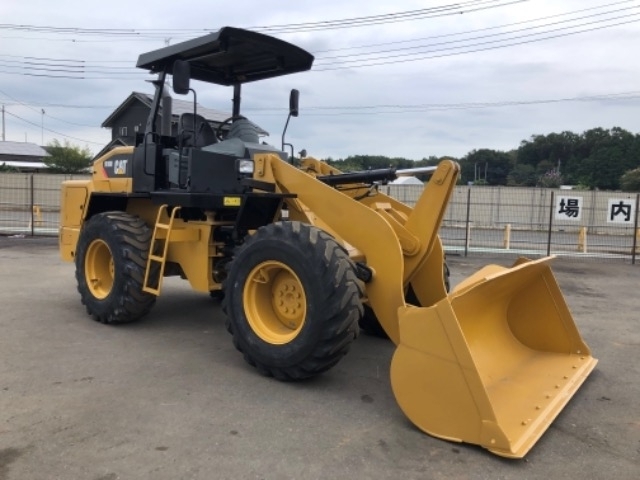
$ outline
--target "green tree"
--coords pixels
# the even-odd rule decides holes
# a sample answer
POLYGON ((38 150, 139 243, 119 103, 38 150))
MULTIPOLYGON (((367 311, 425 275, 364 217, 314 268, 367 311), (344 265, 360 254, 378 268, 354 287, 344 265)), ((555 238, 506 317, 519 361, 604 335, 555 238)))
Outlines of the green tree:
POLYGON ((589 129, 581 135, 576 155, 563 171, 566 176, 568 182, 580 184, 590 188, 614 190, 620 188, 620 179, 623 173, 640 165, 640 145, 638 136, 618 127, 609 130, 600 128, 589 129))
POLYGON ((545 159, 546 160, 542 160, 537 164, 536 168, 536 172, 538 176, 544 175, 545 174, 550 171, 555 170, 555 166, 553 162, 545 159))
POLYGON ((439 157, 431 155, 432 156, 426 157, 420 160, 416 161, 415 160, 413 167, 417 167, 436 166, 438 165, 440 161, 446 158, 454 160, 456 160, 455 158, 451 157, 439 157))
POLYGON ((478 150, 473 150, 460 160, 462 181, 463 184, 473 182, 477 185, 480 180, 484 180, 488 185, 506 185, 508 176, 512 168, 513 164, 512 156, 505 152, 489 149, 480 149, 478 150))
MULTIPOLYGON (((566 163, 571 158, 574 156, 578 145, 580 141, 580 137, 572 132, 564 131, 559 134, 553 133, 546 135, 533 135, 530 140, 522 141, 517 151, 517 163, 530 165, 536 168, 540 162, 545 161, 549 162, 554 168, 566 163)), ((539 173, 542 170, 538 169, 539 173)))
POLYGON ((628 192, 640 192, 640 168, 636 168, 628 171, 623 174, 620 179, 620 186, 623 191, 628 192))
POLYGON ((537 180, 536 171, 534 167, 530 165, 526 164, 516 164, 509 174, 507 178, 507 185, 514 186, 535 186, 537 180))
POLYGON ((559 188, 562 183, 562 177, 559 171, 555 169, 549 170, 539 177, 538 181, 538 185, 545 188, 559 188))
MULTIPOLYGON (((535 186, 540 182, 551 187, 559 181, 589 189, 606 189, 615 190, 621 188, 621 177, 625 172, 640 167, 640 134, 635 134, 618 127, 607 129, 597 127, 578 134, 568 131, 543 135, 533 135, 527 140, 521 141, 517 149, 506 152, 488 149, 475 149, 457 160, 462 168, 460 183, 474 182, 478 184, 535 186), (552 171, 562 176, 557 178, 545 174, 552 171)), ((346 172, 390 167, 407 168, 435 165, 442 159, 431 155, 416 161, 398 157, 394 158, 376 155, 355 155, 336 160, 328 159, 329 163, 346 172)))
POLYGON ((326 159, 327 163, 344 172, 388 168, 393 167, 399 169, 412 168, 417 166, 415 161, 400 157, 389 157, 378 155, 354 155, 343 159, 334 160, 330 158, 326 159))
POLYGON ((55 173, 80 173, 84 171, 91 165, 92 155, 90 151, 87 147, 83 148, 72 144, 66 140, 63 146, 59 141, 55 139, 44 148, 50 156, 44 158, 44 162, 49 168, 50 172, 55 173))

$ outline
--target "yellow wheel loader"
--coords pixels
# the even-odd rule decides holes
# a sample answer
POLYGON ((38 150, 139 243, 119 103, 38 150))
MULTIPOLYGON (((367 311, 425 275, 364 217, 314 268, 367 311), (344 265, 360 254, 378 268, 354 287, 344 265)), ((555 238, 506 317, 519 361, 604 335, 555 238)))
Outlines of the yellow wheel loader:
MULTIPOLYGON (((359 331, 358 324, 366 307, 369 325, 378 325, 397 346, 391 365, 392 388, 401 408, 417 428, 442 439, 478 444, 504 457, 524 457, 597 364, 581 338, 549 266, 550 259, 520 260, 511 268, 489 265, 448 292, 443 248, 437 233, 460 169, 454 161, 441 161, 413 209, 379 191, 378 186, 398 175, 393 169, 343 173, 314 158, 296 159, 285 152, 284 133, 280 149, 259 141, 260 129, 240 113, 240 96, 242 84, 311 69, 313 56, 299 47, 263 34, 227 27, 218 32, 140 55, 137 66, 157 75, 150 115, 134 146, 115 148, 94 162, 90 180, 65 181, 62 190, 59 242, 62 259, 74 262, 81 301, 94 319, 107 325, 135 321, 149 312, 161 290, 164 276, 181 276, 197 291, 223 295, 223 308, 234 345, 260 373, 286 381, 308 378, 328 370, 346 354, 359 331), (198 113, 192 79, 233 88, 232 115, 215 128, 198 113), (184 113, 172 124, 171 97, 164 86, 170 74, 175 94, 193 93, 193 113, 184 113)), ((290 95, 290 117, 298 114, 298 91, 290 95)))

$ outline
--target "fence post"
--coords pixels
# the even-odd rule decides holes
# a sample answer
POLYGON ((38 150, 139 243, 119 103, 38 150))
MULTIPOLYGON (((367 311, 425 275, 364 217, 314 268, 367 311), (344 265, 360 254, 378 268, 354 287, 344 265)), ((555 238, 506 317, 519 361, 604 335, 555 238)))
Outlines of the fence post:
POLYGON ((555 192, 551 190, 549 217, 548 229, 547 248, 547 256, 549 256, 551 251, 551 245, 552 227, 554 208, 554 202, 555 192))
POLYGON ((593 234, 597 234, 597 228, 595 228, 595 214, 597 202, 598 197, 596 188, 591 191, 591 207, 589 211, 589 216, 587 228, 587 232, 593 234))
POLYGON ((638 228, 639 223, 638 220, 638 209, 640 205, 640 194, 636 195, 635 215, 634 224, 635 222, 633 233, 632 258, 632 265, 636 264, 635 263, 638 244, 638 238, 640 230, 638 228))
POLYGON ((497 195, 498 199, 497 200, 496 217, 495 221, 497 225, 498 224, 500 223, 501 215, 501 211, 500 209, 502 201, 501 196, 502 190, 502 186, 498 186, 497 189, 497 195))
POLYGON ((470 233, 469 231, 470 227, 470 211, 471 191, 471 187, 468 187, 467 202, 466 218, 465 233, 465 245, 464 256, 466 257, 468 254, 469 241, 470 233))
POLYGON ((29 180, 30 188, 30 210, 31 220, 30 224, 31 230, 31 234, 32 238, 35 234, 34 209, 34 175, 32 172, 30 175, 30 182, 29 180))

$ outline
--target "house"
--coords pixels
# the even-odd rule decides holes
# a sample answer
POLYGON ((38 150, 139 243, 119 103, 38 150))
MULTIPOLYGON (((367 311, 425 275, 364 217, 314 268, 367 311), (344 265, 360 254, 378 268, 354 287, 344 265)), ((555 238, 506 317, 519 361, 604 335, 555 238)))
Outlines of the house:
MULTIPOLYGON (((104 121, 101 126, 112 130, 112 139, 94 158, 98 158, 113 148, 119 146, 135 146, 137 133, 143 133, 153 100, 153 95, 139 92, 132 92, 104 121)), ((193 101, 172 98, 172 135, 176 135, 180 115, 184 113, 193 113, 194 107, 193 101)), ((225 120, 231 117, 230 113, 204 107, 197 103, 197 113, 205 118, 211 125, 214 130, 225 120)), ((160 106, 158 122, 161 122, 162 106, 160 106)), ((260 129, 261 134, 267 135, 266 131, 260 129)))
POLYGON ((43 162, 44 158, 50 155, 40 146, 32 143, 8 141, 0 141, 0 166, 4 166, 11 167, 24 172, 32 172, 46 169, 49 167, 43 162))

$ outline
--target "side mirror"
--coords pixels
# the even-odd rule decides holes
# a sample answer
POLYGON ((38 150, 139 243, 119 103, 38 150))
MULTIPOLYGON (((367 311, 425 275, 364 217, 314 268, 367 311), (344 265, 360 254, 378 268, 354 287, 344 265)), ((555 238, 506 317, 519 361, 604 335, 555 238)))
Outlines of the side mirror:
POLYGON ((291 116, 297 117, 299 112, 299 91, 296 89, 292 89, 290 93, 289 107, 289 111, 291 116))
POLYGON ((176 60, 173 65, 173 91, 177 94, 183 95, 188 93, 190 88, 190 65, 188 62, 181 60, 176 60))

